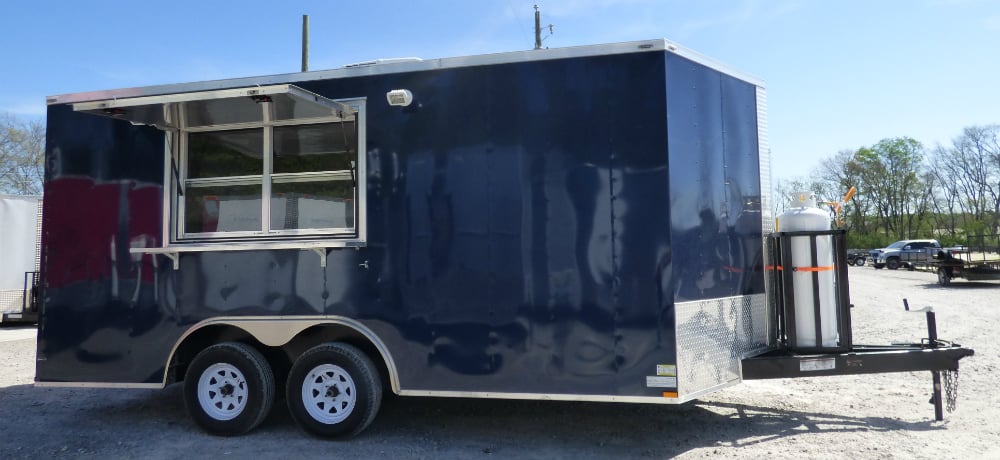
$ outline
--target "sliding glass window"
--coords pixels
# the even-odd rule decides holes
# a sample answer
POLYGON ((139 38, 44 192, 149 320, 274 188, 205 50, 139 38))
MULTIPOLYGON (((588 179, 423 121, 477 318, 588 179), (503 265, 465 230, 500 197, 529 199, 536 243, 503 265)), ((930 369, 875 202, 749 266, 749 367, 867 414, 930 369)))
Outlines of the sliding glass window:
POLYGON ((179 240, 191 240, 322 235, 357 236, 358 206, 358 169, 362 160, 358 114, 363 112, 363 102, 353 102, 354 112, 307 119, 282 117, 280 113, 273 113, 269 102, 259 103, 263 121, 217 126, 204 126, 179 130, 179 160, 174 215, 179 240))

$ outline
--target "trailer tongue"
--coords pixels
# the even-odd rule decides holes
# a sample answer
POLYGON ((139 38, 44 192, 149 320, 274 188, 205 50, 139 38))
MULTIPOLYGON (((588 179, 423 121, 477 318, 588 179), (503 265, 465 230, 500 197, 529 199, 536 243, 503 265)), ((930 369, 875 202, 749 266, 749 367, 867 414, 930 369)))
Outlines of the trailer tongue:
MULTIPOLYGON (((925 371, 931 371, 933 381, 931 403, 935 406, 935 420, 943 420, 943 409, 946 402, 949 413, 954 410, 957 400, 959 361, 963 358, 974 355, 974 350, 938 338, 935 313, 930 307, 918 311, 926 314, 928 337, 919 343, 883 345, 854 345, 851 331, 850 305, 847 278, 847 265, 844 230, 776 233, 769 240, 772 259, 780 262, 771 273, 778 293, 774 323, 779 345, 776 350, 741 360, 743 380, 925 371), (818 319, 831 316, 822 309, 832 308, 831 313, 835 313, 838 340, 831 346, 801 346, 794 315, 802 310, 796 308, 795 283, 802 280, 794 278, 793 273, 806 271, 792 265, 792 238, 807 238, 810 242, 809 251, 816 267, 817 240, 832 238, 835 260, 832 269, 835 275, 836 299, 832 305, 823 305, 818 298, 819 288, 813 289, 817 297, 809 306, 814 311, 817 324, 815 331, 807 331, 807 335, 823 331, 818 319)), ((909 311, 908 301, 904 299, 904 308, 909 311)), ((817 271, 811 271, 812 276, 818 278, 817 271)))
POLYGON ((744 380, 770 379, 902 372, 931 371, 933 381, 931 402, 934 406, 936 420, 943 420, 945 402, 949 413, 955 410, 958 394, 959 361, 963 358, 974 355, 974 350, 936 338, 936 326, 933 311, 927 311, 929 338, 919 344, 869 345, 854 345, 848 351, 817 354, 800 354, 788 349, 781 349, 762 355, 742 360, 742 371, 744 380))

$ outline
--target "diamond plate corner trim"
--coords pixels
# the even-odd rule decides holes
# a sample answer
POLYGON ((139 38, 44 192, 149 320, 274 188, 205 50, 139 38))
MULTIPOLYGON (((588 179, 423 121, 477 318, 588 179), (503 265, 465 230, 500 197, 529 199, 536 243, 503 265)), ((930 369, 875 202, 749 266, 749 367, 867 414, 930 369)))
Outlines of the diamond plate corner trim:
POLYGON ((759 162, 761 205, 763 232, 766 235, 775 231, 774 222, 772 194, 770 150, 768 131, 766 92, 763 87, 757 86, 756 92, 758 152, 759 162))
POLYGON ((769 349, 768 343, 767 300, 763 293, 749 296, 739 296, 688 302, 675 303, 677 351, 678 396, 682 399, 689 399, 741 382, 740 363, 743 358, 769 349))
MULTIPOLYGON (((756 93, 758 150, 760 181, 762 234, 763 238, 762 244, 764 248, 768 248, 768 236, 776 230, 774 208, 774 199, 772 187, 771 153, 769 142, 767 111, 766 91, 764 87, 756 86, 756 93)), ((765 276, 766 313, 767 325, 773 324, 770 320, 774 318, 777 308, 776 287, 772 276, 765 276)), ((770 250, 765 250, 763 256, 763 263, 765 267, 774 265, 770 250)), ((767 333, 768 346, 774 346, 776 342, 775 334, 767 333)))

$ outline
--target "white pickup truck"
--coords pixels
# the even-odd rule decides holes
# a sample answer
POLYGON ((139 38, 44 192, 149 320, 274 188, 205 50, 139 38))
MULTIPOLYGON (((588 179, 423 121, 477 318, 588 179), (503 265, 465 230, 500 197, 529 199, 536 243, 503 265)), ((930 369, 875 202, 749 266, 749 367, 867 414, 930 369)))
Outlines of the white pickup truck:
POLYGON ((944 250, 938 241, 933 239, 916 239, 914 240, 903 240, 895 242, 884 248, 870 250, 869 255, 874 267, 879 270, 884 267, 893 270, 903 267, 913 268, 914 264, 929 262, 933 260, 940 251, 944 250))

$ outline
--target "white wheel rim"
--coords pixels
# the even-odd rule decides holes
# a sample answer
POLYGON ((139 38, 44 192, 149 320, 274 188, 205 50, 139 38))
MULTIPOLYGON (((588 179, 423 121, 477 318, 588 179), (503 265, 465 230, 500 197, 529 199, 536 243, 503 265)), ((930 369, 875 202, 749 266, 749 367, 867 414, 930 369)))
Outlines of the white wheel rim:
POLYGON ((246 379, 239 369, 229 363, 217 363, 210 366, 201 374, 198 384, 198 401, 203 411, 213 419, 225 421, 234 419, 241 414, 247 405, 248 393, 246 379))
POLYGON ((301 394, 305 410, 316 421, 326 424, 334 424, 342 422, 353 412, 357 399, 357 389, 352 377, 341 367, 330 364, 323 364, 314 368, 307 373, 302 385, 301 394))

